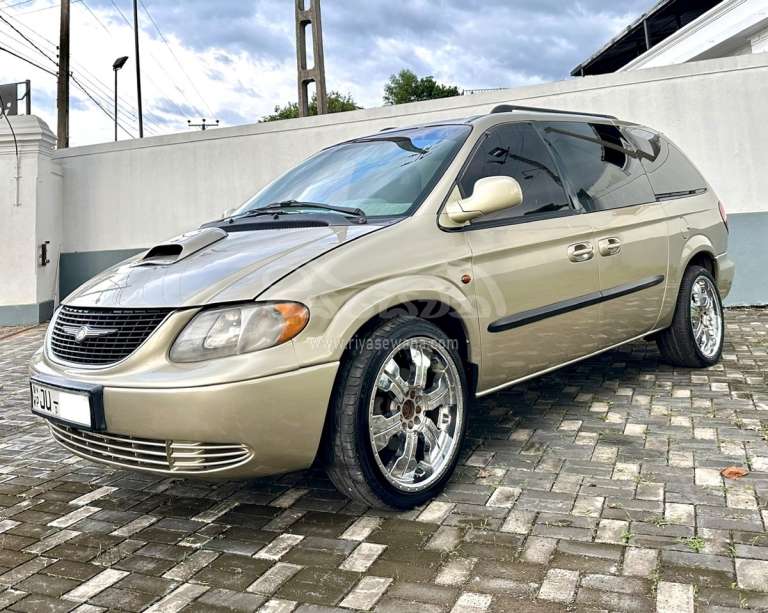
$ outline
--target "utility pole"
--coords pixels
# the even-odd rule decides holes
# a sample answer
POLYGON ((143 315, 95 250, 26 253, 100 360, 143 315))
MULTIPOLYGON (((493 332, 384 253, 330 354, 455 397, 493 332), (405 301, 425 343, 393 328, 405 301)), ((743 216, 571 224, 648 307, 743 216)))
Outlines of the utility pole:
POLYGON ((69 67, 70 51, 70 0, 61 0, 60 11, 60 29, 57 95, 57 144, 60 149, 67 148, 69 144, 69 81, 70 71, 69 67))
POLYGON ((138 9, 137 4, 138 0, 133 0, 134 31, 135 43, 135 52, 137 83, 138 116, 139 126, 139 138, 143 138, 143 120, 142 103, 141 82, 140 65, 139 42, 138 9))
POLYGON ((327 114, 327 103, 322 36, 320 0, 312 0, 309 8, 305 10, 305 0, 296 0, 296 8, 295 12, 296 20, 297 54, 298 88, 298 109, 300 117, 309 116, 309 104, 308 85, 313 82, 316 84, 317 114, 327 114), (307 66, 306 27, 311 25, 312 31, 312 37, 314 66, 310 68, 307 66))

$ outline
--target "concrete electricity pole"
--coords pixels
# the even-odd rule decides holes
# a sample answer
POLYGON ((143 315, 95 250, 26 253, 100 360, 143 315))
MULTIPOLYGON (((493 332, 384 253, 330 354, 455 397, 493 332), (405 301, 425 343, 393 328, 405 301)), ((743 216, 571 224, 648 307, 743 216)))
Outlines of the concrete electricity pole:
POLYGON ((298 109, 300 117, 309 116, 309 102, 308 85, 313 82, 316 84, 317 114, 327 114, 327 101, 325 77, 321 21, 320 0, 312 0, 309 8, 305 10, 305 0, 296 0, 296 8, 295 12, 296 20, 297 54, 298 84, 298 109), (312 29, 312 36, 314 65, 310 69, 307 65, 306 28, 309 24, 312 29))
POLYGON ((69 141, 69 85, 70 33, 70 0, 61 0, 60 13, 60 30, 58 68, 57 101, 57 148, 67 148, 69 141))

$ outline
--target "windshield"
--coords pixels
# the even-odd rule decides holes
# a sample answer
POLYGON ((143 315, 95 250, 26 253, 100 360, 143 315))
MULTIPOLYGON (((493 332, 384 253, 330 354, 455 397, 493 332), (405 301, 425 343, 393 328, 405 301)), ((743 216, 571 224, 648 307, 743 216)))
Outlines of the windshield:
POLYGON ((359 208, 368 216, 402 216, 416 208, 426 196, 469 134, 471 127, 464 125, 445 125, 405 130, 389 131, 334 146, 318 153, 265 187, 236 212, 240 214, 275 203, 289 201, 320 203, 349 208, 359 208))

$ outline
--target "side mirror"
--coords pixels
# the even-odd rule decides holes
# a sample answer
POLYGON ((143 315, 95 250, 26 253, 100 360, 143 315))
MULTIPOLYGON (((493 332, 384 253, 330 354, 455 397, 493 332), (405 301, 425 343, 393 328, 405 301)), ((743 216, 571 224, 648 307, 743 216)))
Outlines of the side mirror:
POLYGON ((445 211, 452 222, 464 223, 477 217, 522 204, 523 198, 521 186, 516 179, 506 176, 481 177, 475 184, 472 195, 467 198, 447 203, 445 211))

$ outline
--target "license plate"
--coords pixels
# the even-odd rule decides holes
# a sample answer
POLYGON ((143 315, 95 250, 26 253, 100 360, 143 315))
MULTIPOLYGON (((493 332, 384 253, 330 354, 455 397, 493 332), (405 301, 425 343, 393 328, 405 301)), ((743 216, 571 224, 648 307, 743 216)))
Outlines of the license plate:
POLYGON ((51 380, 42 380, 36 376, 30 380, 31 402, 33 412, 44 417, 89 429, 101 430, 104 425, 101 386, 73 383, 67 381, 51 380))

